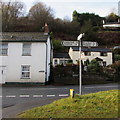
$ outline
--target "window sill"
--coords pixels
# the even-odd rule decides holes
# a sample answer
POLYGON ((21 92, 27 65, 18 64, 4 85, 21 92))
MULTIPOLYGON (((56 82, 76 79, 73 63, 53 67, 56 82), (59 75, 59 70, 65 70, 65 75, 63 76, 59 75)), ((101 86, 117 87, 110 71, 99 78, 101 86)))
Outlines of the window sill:
POLYGON ((24 56, 33 56, 31 55, 21 55, 24 56))
POLYGON ((1 56, 9 56, 7 55, 0 55, 1 56))
POLYGON ((29 78, 19 78, 22 79, 31 79, 29 78))

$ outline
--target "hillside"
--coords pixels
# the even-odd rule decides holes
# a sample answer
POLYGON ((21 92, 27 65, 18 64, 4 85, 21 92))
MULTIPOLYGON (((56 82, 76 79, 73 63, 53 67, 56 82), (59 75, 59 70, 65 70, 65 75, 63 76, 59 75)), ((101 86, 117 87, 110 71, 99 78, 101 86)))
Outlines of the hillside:
POLYGON ((111 46, 120 45, 120 31, 101 31, 103 32, 99 32, 98 35, 99 41, 97 41, 101 44, 100 45, 110 45, 111 46), (109 43, 110 44, 108 44, 108 43, 109 43))

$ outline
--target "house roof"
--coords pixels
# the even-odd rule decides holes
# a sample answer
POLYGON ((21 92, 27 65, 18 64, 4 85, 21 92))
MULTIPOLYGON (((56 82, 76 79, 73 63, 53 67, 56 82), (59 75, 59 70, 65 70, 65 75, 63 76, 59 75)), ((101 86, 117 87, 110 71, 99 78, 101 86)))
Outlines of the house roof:
MULTIPOLYGON (((111 52, 113 51, 107 48, 82 48, 82 51, 87 52, 111 52)), ((79 48, 77 47, 72 47, 73 51, 79 51, 79 48)))
POLYGON ((53 58, 65 58, 70 59, 70 57, 68 53, 53 53, 53 58))
POLYGON ((48 37, 48 35, 44 35, 44 33, 36 32, 3 32, 1 33, 0 34, 0 42, 46 42, 48 37))

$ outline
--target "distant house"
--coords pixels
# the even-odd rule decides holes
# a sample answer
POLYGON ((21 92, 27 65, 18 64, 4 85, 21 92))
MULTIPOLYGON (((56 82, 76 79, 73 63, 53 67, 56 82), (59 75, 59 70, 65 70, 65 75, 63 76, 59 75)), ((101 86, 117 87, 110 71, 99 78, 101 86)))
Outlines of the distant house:
POLYGON ((118 19, 118 22, 113 22, 105 23, 103 20, 103 28, 106 29, 120 29, 120 21, 118 19))
POLYGON ((65 65, 69 63, 73 61, 70 59, 70 57, 68 53, 53 53, 53 67, 57 66, 58 65, 62 65, 67 66, 65 65))
MULTIPOLYGON (((99 65, 105 66, 109 65, 113 63, 113 61, 112 56, 113 58, 112 51, 110 49, 106 48, 82 48, 81 56, 83 63, 84 64, 86 60, 92 61, 91 60, 95 59, 101 64, 99 65)), ((69 52, 70 57, 73 61, 74 64, 77 64, 79 56, 79 48, 77 47, 70 47, 69 52)))
POLYGON ((0 63, 0 84, 11 83, 35 83, 44 84, 48 82, 49 81, 50 73, 50 65, 52 53, 52 45, 51 40, 48 34, 41 33, 37 32, 3 32, 0 37, 0 60, 2 60, 0 63))

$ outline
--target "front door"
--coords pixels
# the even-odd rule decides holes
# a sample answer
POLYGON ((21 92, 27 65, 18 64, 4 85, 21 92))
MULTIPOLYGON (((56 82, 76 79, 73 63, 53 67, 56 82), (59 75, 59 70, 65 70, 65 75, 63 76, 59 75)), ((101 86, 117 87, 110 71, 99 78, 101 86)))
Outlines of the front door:
POLYGON ((0 84, 4 84, 5 83, 6 75, 6 66, 0 66, 0 84))

